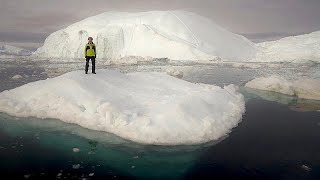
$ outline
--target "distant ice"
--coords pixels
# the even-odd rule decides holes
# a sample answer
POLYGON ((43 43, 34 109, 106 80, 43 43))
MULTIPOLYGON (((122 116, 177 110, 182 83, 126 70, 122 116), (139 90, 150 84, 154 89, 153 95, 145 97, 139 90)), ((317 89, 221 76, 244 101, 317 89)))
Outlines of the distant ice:
POLYGON ((275 41, 265 42, 257 44, 259 50, 257 56, 254 60, 260 62, 260 61, 267 62, 291 62, 298 63, 312 61, 320 63, 320 31, 316 31, 311 33, 297 36, 292 36, 280 39, 275 41))
POLYGON ((25 117, 32 116, 40 118, 54 118, 70 123, 78 124, 88 129, 109 132, 130 140, 141 143, 165 145, 190 144, 198 144, 218 139, 228 134, 239 122, 245 110, 245 104, 243 96, 239 93, 234 85, 229 85, 222 88, 216 86, 203 84, 194 84, 169 76, 164 73, 137 73, 123 74, 117 71, 103 70, 98 70, 96 75, 91 74, 85 75, 83 71, 74 71, 55 78, 33 82, 11 90, 0 93, 0 112, 4 112, 14 116, 25 117))
POLYGON ((4 57, 21 56, 30 56, 32 53, 32 51, 16 47, 8 45, 1 43, 0 44, 0 57, 4 57))

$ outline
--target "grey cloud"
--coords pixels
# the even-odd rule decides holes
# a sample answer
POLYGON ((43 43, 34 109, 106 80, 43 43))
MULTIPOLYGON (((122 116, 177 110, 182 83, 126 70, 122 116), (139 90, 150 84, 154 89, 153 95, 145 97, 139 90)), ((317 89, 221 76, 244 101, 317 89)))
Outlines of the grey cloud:
POLYGON ((1 0, 0 13, 0 41, 44 41, 45 36, 68 25, 90 16, 98 14, 107 11, 125 11, 132 12, 154 10, 159 10, 182 9, 194 12, 207 17, 215 21, 222 26, 234 32, 246 34, 252 34, 253 37, 260 33, 270 34, 282 32, 290 34, 296 34, 320 30, 320 0, 89 0, 8 0, 1 0))

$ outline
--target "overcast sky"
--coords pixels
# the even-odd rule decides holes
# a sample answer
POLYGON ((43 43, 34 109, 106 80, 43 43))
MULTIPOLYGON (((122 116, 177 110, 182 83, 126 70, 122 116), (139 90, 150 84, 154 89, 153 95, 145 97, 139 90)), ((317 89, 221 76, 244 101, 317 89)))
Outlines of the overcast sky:
POLYGON ((181 9, 194 12, 207 17, 231 31, 243 34, 254 34, 250 36, 253 37, 257 34, 263 36, 270 34, 300 34, 320 30, 320 0, 1 0, 0 11, 0 42, 33 43, 38 44, 43 42, 47 35, 68 25, 90 16, 109 11, 124 11, 133 12, 155 10, 164 10, 181 9))

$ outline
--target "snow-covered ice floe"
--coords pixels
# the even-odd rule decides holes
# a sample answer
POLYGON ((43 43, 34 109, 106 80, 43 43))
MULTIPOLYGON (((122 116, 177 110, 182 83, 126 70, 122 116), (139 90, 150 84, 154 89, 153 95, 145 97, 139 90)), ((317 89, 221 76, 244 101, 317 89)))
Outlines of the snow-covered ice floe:
POLYGON ((296 96, 300 98, 307 99, 320 100, 320 79, 301 79, 293 81, 288 80, 284 78, 277 76, 272 76, 268 77, 263 77, 257 78, 247 83, 245 86, 250 88, 268 91, 271 91, 280 93, 293 96, 296 96))
POLYGON ((50 79, 30 83, 14 89, 0 93, 0 111, 14 116, 23 117, 33 116, 40 118, 55 118, 69 123, 73 123, 89 129, 108 132, 139 143, 164 145, 199 144, 218 139, 226 135, 240 122, 242 115, 245 111, 245 104, 243 95, 239 93, 236 86, 230 85, 221 88, 216 86, 203 84, 195 84, 178 79, 162 73, 137 73, 123 74, 117 71, 105 70, 98 70, 96 75, 92 74, 85 75, 83 71, 75 71, 50 79))

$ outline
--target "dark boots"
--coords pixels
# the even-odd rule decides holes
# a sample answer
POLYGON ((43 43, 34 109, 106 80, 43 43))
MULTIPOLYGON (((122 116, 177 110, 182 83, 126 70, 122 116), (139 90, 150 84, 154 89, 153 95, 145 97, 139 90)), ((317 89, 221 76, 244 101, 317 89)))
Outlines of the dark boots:
POLYGON ((92 65, 92 73, 95 74, 96 74, 95 71, 95 57, 86 57, 86 58, 85 73, 88 74, 89 64, 90 59, 91 59, 92 65))

